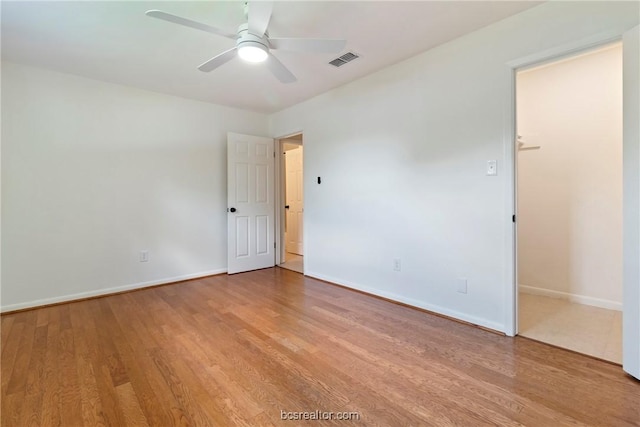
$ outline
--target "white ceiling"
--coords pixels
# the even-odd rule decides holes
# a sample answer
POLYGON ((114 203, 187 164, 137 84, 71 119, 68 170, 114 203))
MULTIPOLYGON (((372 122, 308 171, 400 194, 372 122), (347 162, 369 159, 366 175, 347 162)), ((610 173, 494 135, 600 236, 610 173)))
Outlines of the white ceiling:
POLYGON ((262 112, 275 112, 480 28, 539 4, 525 1, 442 1, 374 1, 362 2, 340 1, 284 1, 275 3, 269 33, 273 37, 345 38, 348 42, 345 50, 359 53, 362 57, 337 69, 327 63, 339 55, 329 54, 305 54, 275 51, 275 55, 297 76, 298 81, 287 85, 279 83, 262 64, 249 64, 236 59, 209 73, 198 71, 197 66, 219 53, 234 46, 234 41, 145 16, 147 10, 156 9, 203 22, 234 33, 244 19, 242 1, 2 1, 2 59, 193 99, 262 112))

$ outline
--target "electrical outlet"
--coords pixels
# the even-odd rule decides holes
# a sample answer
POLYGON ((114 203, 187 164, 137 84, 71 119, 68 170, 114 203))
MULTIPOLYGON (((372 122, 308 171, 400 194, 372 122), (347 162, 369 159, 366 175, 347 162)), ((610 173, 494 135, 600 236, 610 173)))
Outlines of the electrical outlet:
POLYGON ((149 251, 147 250, 143 250, 145 251, 140 251, 140 262, 149 262, 149 251))
POLYGON ((467 279, 465 278, 459 278, 457 281, 457 292, 460 293, 466 294, 467 292, 467 279))
POLYGON ((495 160, 490 160, 488 161, 487 162, 487 166, 486 175, 489 176, 496 176, 497 174, 497 161, 495 160))
POLYGON ((401 271, 401 260, 399 259, 394 259, 393 264, 393 270, 396 271, 401 271))

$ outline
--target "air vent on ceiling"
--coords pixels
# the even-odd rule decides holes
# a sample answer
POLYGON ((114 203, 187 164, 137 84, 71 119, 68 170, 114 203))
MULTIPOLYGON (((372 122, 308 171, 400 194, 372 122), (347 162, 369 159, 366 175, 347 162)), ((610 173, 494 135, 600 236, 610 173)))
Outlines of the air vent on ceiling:
POLYGON ((358 58, 360 56, 352 52, 347 52, 341 56, 329 62, 329 64, 330 64, 336 67, 339 67, 349 62, 358 58))

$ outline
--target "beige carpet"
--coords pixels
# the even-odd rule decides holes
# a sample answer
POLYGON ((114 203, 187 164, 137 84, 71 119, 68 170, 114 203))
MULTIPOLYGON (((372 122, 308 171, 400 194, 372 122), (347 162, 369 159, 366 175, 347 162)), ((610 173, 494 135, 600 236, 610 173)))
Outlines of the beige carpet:
POLYGON ((519 335, 617 363, 622 363, 622 312, 575 303, 565 300, 529 294, 520 292, 519 297, 519 335))
POLYGON ((278 265, 283 268, 298 272, 304 274, 303 256, 286 252, 285 255, 285 262, 278 265))

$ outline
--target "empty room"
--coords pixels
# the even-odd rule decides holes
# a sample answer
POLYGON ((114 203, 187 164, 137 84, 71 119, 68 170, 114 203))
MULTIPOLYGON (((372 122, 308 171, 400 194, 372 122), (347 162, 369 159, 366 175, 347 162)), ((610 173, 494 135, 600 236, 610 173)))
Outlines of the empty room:
POLYGON ((1 1, 1 240, 0 265, 1 354, 0 425, 5 426, 268 426, 272 425, 457 426, 640 426, 640 2, 629 1, 1 1), (595 312, 580 320, 550 311, 561 304, 595 312), (588 78, 560 73, 590 63, 588 78), (587 334, 557 339, 566 325, 587 334))

